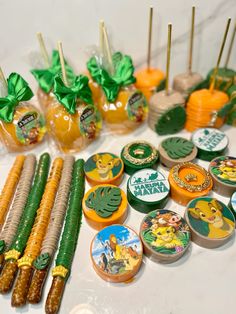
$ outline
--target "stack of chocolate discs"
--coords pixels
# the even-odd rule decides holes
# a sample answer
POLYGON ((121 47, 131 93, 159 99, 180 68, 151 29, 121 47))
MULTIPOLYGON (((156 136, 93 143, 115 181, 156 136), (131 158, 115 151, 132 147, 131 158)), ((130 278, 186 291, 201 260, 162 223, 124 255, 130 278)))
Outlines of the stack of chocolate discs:
POLYGON ((209 171, 212 177, 214 184, 213 189, 219 194, 229 197, 236 191, 236 159, 235 157, 227 156, 221 156, 212 160, 209 166, 209 171))
POLYGON ((171 168, 179 163, 192 161, 196 157, 197 153, 197 149, 195 145, 190 141, 184 138, 180 137, 169 137, 161 142, 158 149, 159 150, 160 160, 163 165, 169 168, 171 168))
POLYGON ((179 259, 187 250, 190 244, 190 231, 188 226, 185 220, 181 216, 174 212, 164 209, 160 210, 155 210, 146 215, 141 224, 140 232, 140 236, 143 244, 144 249, 144 253, 151 259, 158 262, 166 263, 170 263, 175 261, 179 259))
POLYGON ((166 95, 166 91, 162 91, 153 95, 150 100, 149 113, 148 120, 148 124, 151 129, 160 135, 171 134, 177 133, 179 131, 183 128, 186 120, 186 115, 184 107, 185 103, 185 99, 179 92, 171 91, 166 95))
POLYGON ((85 194, 82 205, 85 218, 89 225, 93 228, 100 230, 105 227, 109 225, 116 224, 122 224, 125 220, 127 216, 127 199, 125 194, 120 188, 113 185, 104 184, 93 187, 85 194))
POLYGON ((219 201, 213 198, 209 197, 200 197, 191 201, 188 205, 185 214, 185 218, 190 228, 192 235, 192 240, 200 246, 208 248, 215 248, 220 246, 224 244, 233 236, 235 227, 235 220, 234 216, 230 210, 226 205, 219 201))
POLYGON ((158 153, 154 146, 145 141, 138 140, 130 143, 126 145, 123 149, 121 153, 121 159, 123 160, 125 172, 131 175, 132 174, 141 169, 148 168, 155 168, 158 158, 158 153))
POLYGON ((137 274, 142 262, 143 250, 141 241, 138 235, 130 228, 122 225, 111 225, 98 232, 91 243, 90 254, 94 269, 99 276, 103 279, 110 282, 124 282, 129 280, 137 274))
POLYGON ((169 183, 167 179, 164 174, 159 171, 152 169, 144 169, 139 171, 138 171, 129 178, 127 185, 127 195, 129 204, 135 209, 140 212, 147 213, 155 209, 159 208, 163 208, 167 202, 170 188, 169 183))
POLYGON ((189 201, 197 197, 204 196, 208 194, 211 191, 213 184, 210 174, 202 167, 196 164, 189 162, 184 162, 186 163, 181 163, 171 168, 169 175, 169 180, 171 192, 171 198, 178 203, 182 205, 187 205, 189 201))
POLYGON ((98 153, 92 156, 85 162, 84 169, 85 175, 87 180, 91 186, 102 184, 110 184, 118 186, 121 182, 123 178, 124 166, 123 161, 117 156, 111 153, 105 152, 103 153, 98 153))
POLYGON ((186 73, 182 73, 175 76, 173 80, 173 89, 181 93, 185 97, 183 98, 187 98, 189 94, 189 90, 194 86, 200 83, 203 79, 201 75, 199 73, 195 72, 184 72, 186 73))
POLYGON ((218 156, 223 155, 226 150, 228 146, 228 138, 225 133, 217 129, 213 128, 202 128, 197 130, 192 134, 193 135, 191 139, 195 146, 197 147, 198 151, 197 157, 202 160, 210 161, 214 158, 218 156))
POLYGON ((236 217, 236 192, 234 192, 230 199, 229 205, 228 206, 234 215, 235 219, 236 217))

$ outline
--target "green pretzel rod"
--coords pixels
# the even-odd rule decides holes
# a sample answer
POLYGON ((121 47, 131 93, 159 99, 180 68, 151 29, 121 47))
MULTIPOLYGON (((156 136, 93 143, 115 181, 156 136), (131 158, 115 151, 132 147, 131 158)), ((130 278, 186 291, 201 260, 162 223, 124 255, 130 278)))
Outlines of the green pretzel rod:
POLYGON ((15 237, 8 251, 4 253, 6 262, 5 264, 0 277, 0 293, 7 293, 11 289, 15 279, 18 270, 17 261, 23 252, 25 247, 33 225, 37 210, 39 206, 44 190, 47 180, 49 170, 50 162, 50 157, 48 153, 45 153, 41 155, 35 176, 34 181, 29 194, 26 205, 23 212, 15 237))
POLYGON ((84 193, 84 183, 85 185, 83 166, 84 168, 84 162, 81 158, 75 162, 73 170, 71 193, 70 194, 66 218, 65 223, 55 264, 57 265, 52 271, 53 280, 47 298, 45 309, 46 314, 53 314, 57 313, 60 307, 61 301, 63 294, 65 284, 69 276, 77 243, 79 233, 81 224, 82 214, 82 201, 84 193))

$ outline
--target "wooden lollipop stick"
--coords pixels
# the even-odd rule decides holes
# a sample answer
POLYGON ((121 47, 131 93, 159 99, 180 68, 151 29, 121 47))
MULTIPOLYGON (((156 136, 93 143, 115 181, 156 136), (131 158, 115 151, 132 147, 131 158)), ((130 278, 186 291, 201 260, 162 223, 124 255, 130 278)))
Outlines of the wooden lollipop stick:
POLYGON ((193 51, 194 37, 194 33, 195 17, 195 6, 193 6, 192 9, 191 27, 190 40, 189 55, 188 70, 189 74, 193 73, 192 72, 192 59, 193 51))
POLYGON ((210 88, 209 87, 210 92, 213 92, 215 85, 216 77, 218 70, 221 59, 223 52, 227 36, 229 28, 231 22, 231 18, 229 18, 227 22, 227 23, 223 39, 221 46, 221 47, 218 57, 217 63, 213 73, 213 76, 211 81, 210 88))
POLYGON ((166 71, 166 80, 165 89, 167 96, 169 93, 169 74, 170 64, 171 48, 171 42, 172 28, 172 24, 168 24, 168 37, 167 50, 167 54, 166 71))
POLYGON ((60 59, 62 74, 63 80, 65 85, 68 86, 69 86, 66 72, 65 65, 64 56, 62 46, 62 42, 60 41, 58 41, 57 46, 58 46, 58 50, 60 59))
POLYGON ((7 91, 7 82, 5 78, 4 74, 1 67, 0 68, 0 82, 1 80, 4 86, 4 89, 5 87, 7 91))
POLYGON ((236 21, 234 27, 234 28, 231 39, 227 55, 225 63, 225 67, 227 68, 231 54, 232 50, 235 37, 236 33, 236 21))
POLYGON ((153 7, 150 7, 149 16, 149 25, 148 40, 148 44, 147 61, 147 67, 148 71, 150 70, 151 58, 151 49, 152 37, 152 33, 153 17, 153 7))
POLYGON ((106 52, 108 60, 109 67, 112 74, 114 73, 114 71, 112 59, 112 55, 109 41, 107 33, 107 30, 105 24, 103 26, 103 30, 104 40, 106 52))
POLYGON ((43 37, 41 32, 37 32, 37 37, 39 44, 41 52, 41 54, 44 60, 45 66, 48 67, 50 66, 50 62, 49 57, 45 44, 43 37))
POLYGON ((103 55, 104 53, 104 30, 103 32, 104 25, 104 20, 100 20, 99 23, 99 45, 100 51, 103 55))

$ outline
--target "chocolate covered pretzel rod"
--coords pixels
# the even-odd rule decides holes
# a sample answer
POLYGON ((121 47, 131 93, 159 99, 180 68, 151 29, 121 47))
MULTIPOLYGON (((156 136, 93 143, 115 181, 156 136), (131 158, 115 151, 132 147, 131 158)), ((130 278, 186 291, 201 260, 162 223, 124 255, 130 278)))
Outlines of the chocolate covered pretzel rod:
POLYGON ((57 313, 60 307, 61 302, 63 295, 65 284, 69 276, 77 243, 79 233, 81 224, 82 214, 82 201, 84 193, 84 170, 83 172, 84 161, 81 159, 75 162, 73 170, 72 184, 68 206, 66 218, 64 227, 56 260, 56 267, 52 270, 52 274, 53 278, 52 284, 46 300, 45 311, 48 314, 53 314, 57 313))
POLYGON ((35 270, 27 297, 28 301, 33 304, 40 302, 45 280, 47 276, 51 261, 54 255, 57 248, 58 242, 61 232, 66 211, 69 193, 71 183, 74 160, 74 156, 66 156, 65 158, 64 165, 56 199, 51 215, 50 222, 48 227, 46 236, 45 236, 40 254, 34 262, 34 266, 35 270))
POLYGON ((20 176, 24 164, 25 158, 26 157, 22 155, 18 155, 15 160, 13 165, 9 173, 1 193, 0 198, 0 232, 2 228, 5 220, 5 218, 11 204, 12 199, 14 195, 20 176))
POLYGON ((18 185, 14 200, 9 212, 8 216, 3 229, 0 235, 0 272, 3 265, 4 257, 4 253, 9 247, 12 242, 17 230, 23 211, 25 207, 30 189, 32 182, 35 170, 36 162, 36 156, 31 154, 26 157, 23 168, 18 185))
POLYGON ((23 257, 18 260, 18 266, 20 270, 13 292, 12 297, 12 306, 17 307, 23 306, 26 302, 28 292, 31 281, 33 270, 32 264, 40 252, 43 240, 50 220, 51 210, 53 206, 61 176, 61 173, 63 165, 63 158, 56 158, 53 163, 49 178, 47 183, 45 189, 40 205, 37 211, 37 215, 26 246, 23 257))
POLYGON ((11 288, 13 284, 18 270, 17 261, 23 252, 25 247, 33 225, 37 210, 39 206, 44 190, 47 179, 49 169, 50 161, 50 157, 48 153, 45 153, 41 155, 37 168, 33 184, 31 188, 30 193, 28 197, 27 202, 20 220, 15 237, 8 251, 4 253, 5 259, 5 264, 0 277, 0 293, 7 293, 11 288))

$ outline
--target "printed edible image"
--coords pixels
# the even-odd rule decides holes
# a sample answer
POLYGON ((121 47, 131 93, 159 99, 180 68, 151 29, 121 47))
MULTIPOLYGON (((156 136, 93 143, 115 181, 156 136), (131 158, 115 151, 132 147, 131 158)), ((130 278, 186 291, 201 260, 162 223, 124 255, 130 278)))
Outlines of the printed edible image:
POLYGON ((187 248, 189 244, 190 238, 190 231, 188 226, 186 222, 177 213, 167 210, 156 210, 147 215, 141 227, 141 231, 142 237, 144 242, 148 244, 150 248, 158 253, 165 254, 176 254, 181 252, 187 248))
POLYGON ((212 172, 218 179, 224 183, 232 185, 236 185, 236 158, 227 156, 223 156, 221 157, 220 157, 211 162, 210 167, 212 172))
POLYGON ((113 225, 100 231, 96 236, 93 242, 92 247, 92 256, 96 265, 103 271, 109 274, 114 275, 123 274, 131 271, 137 267, 142 257, 142 246, 139 237, 131 230, 121 225, 113 225))
POLYGON ((235 225, 234 217, 231 211, 221 202, 215 199, 208 197, 202 197, 204 198, 199 198, 192 200, 188 206, 187 216, 190 224, 193 229, 200 234, 206 237, 213 239, 218 239, 222 238, 227 237, 233 233, 235 225))

